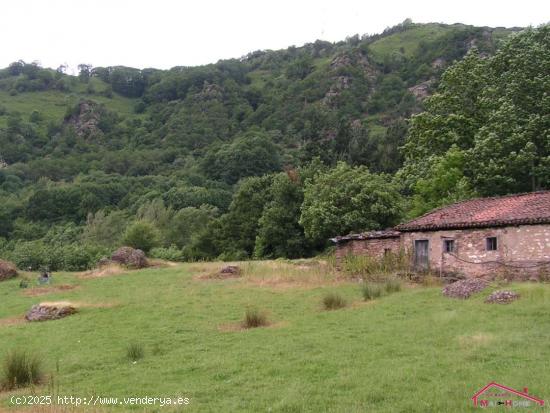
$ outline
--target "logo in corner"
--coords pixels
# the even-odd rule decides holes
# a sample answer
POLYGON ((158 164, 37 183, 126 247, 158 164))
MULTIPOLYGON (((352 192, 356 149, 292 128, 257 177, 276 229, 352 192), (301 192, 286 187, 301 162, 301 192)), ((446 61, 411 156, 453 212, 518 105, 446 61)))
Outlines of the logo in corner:
POLYGON ((508 407, 529 408, 537 405, 544 406, 544 400, 538 398, 528 394, 528 389, 524 387, 523 391, 519 391, 495 382, 491 382, 475 393, 472 399, 474 406, 483 408, 490 407, 498 407, 503 406, 508 407))

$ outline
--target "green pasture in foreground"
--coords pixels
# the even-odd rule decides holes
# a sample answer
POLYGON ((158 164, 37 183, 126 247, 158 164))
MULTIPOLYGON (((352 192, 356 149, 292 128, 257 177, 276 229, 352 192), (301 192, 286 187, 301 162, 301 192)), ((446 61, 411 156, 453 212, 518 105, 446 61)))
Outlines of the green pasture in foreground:
MULTIPOLYGON (((472 412, 470 396, 492 380, 519 389, 528 387, 530 393, 544 399, 550 396, 550 284, 513 284, 506 287, 522 294, 520 300, 508 305, 485 304, 483 300, 495 286, 466 301, 443 298, 439 287, 406 286, 402 290, 367 303, 363 302, 358 282, 334 282, 329 272, 323 273, 315 263, 256 262, 246 265, 243 279, 207 280, 197 278, 222 264, 186 264, 165 268, 148 269, 103 277, 85 277, 75 274, 55 274, 53 286, 68 284, 78 287, 39 296, 28 296, 29 290, 20 290, 18 278, 0 283, 0 357, 14 349, 24 349, 43 358, 45 371, 54 376, 54 386, 46 384, 32 390, 36 394, 119 397, 142 396, 179 396, 191 398, 188 406, 177 408, 134 407, 135 411, 236 412, 472 412), (35 302, 67 300, 82 306, 79 314, 60 320, 33 324, 15 321, 35 302), (237 327, 248 305, 267 310, 273 326, 241 331, 237 327), (345 297, 350 305, 342 310, 322 311, 320 303, 325 293, 335 291, 345 297), (134 364, 126 358, 126 348, 134 342, 142 346, 145 356, 134 364)), ((0 392, 0 410, 15 411, 9 402, 10 396, 30 394, 30 389, 0 392)), ((133 410, 128 405, 114 410, 133 410)))

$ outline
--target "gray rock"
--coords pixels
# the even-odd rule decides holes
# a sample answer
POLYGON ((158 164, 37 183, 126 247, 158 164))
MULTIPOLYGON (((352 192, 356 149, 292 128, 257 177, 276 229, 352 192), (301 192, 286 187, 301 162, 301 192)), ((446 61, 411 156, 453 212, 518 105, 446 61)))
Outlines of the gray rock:
POLYGON ((77 309, 69 303, 61 302, 57 303, 44 303, 33 305, 25 317, 29 321, 43 321, 59 319, 76 313, 77 309))
POLYGON ((126 246, 120 248, 111 255, 111 260, 120 264, 125 265, 132 268, 144 268, 148 266, 148 262, 144 252, 142 250, 136 249, 126 246))
POLYGON ((0 260, 0 281, 6 280, 17 276, 17 271, 16 267, 12 262, 0 260))
POLYGON ((519 294, 515 292, 506 290, 500 290, 494 292, 486 298, 485 303, 491 303, 506 304, 516 300, 519 298, 519 294))
POLYGON ((479 278, 474 278, 472 279, 468 279, 455 282, 444 287, 442 292, 445 296, 453 298, 466 299, 470 297, 471 295, 476 293, 485 289, 488 285, 487 281, 479 278))

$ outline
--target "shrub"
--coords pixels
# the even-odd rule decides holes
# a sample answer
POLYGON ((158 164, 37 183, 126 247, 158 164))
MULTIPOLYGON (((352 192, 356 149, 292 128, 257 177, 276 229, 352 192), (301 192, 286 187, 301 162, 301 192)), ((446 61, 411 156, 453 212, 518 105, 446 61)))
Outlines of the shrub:
POLYGON ((129 344, 126 349, 126 355, 129 360, 134 362, 143 358, 144 356, 144 351, 143 346, 139 343, 134 343, 136 342, 129 344))
POLYGON ((40 383, 43 377, 42 364, 40 360, 35 356, 30 355, 23 351, 16 350, 7 355, 4 361, 3 378, 4 386, 8 389, 12 389, 40 383))
POLYGON ((243 325, 244 328, 255 328, 264 326, 268 325, 268 322, 266 313, 256 308, 250 308, 246 310, 243 325))
POLYGON ((183 261, 183 254, 181 250, 174 245, 167 248, 163 247, 159 247, 151 249, 150 253, 150 257, 155 258, 161 259, 169 261, 183 261))
POLYGON ((373 280, 380 280, 392 276, 397 273, 406 274, 410 272, 410 267, 411 257, 405 251, 401 250, 397 253, 389 252, 381 258, 377 258, 366 255, 362 255, 348 254, 342 261, 342 268, 345 273, 352 276, 373 280))
POLYGON ((345 300, 342 296, 337 293, 332 292, 327 294, 323 297, 323 298, 322 302, 323 306, 326 310, 334 310, 342 308, 346 306, 347 304, 345 300))
POLYGON ((151 249, 159 244, 159 234, 157 229, 148 221, 137 221, 130 225, 127 229, 124 236, 123 243, 137 249, 140 249, 146 253, 148 253, 151 249))
POLYGON ((387 293, 391 293, 400 291, 401 289, 401 283, 398 279, 392 278, 394 279, 389 279, 385 281, 384 287, 387 293))
POLYGON ((371 300, 372 299, 379 298, 382 294, 382 288, 379 284, 375 283, 365 282, 362 287, 362 294, 365 301, 371 300))

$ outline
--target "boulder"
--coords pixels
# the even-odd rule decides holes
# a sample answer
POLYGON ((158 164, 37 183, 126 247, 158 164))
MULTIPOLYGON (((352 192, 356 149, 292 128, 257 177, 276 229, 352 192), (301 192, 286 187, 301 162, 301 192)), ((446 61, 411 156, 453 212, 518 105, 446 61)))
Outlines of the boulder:
POLYGON ((145 253, 141 250, 125 246, 120 248, 113 253, 111 257, 111 260, 117 263, 133 268, 144 268, 148 266, 148 262, 146 258, 145 253))
POLYGON ((519 294, 515 292, 511 291, 504 290, 500 290, 494 292, 486 298, 485 302, 488 303, 493 303, 506 304, 511 302, 514 301, 519 298, 519 294))
POLYGON ((228 274, 239 275, 240 273, 240 268, 237 266, 233 265, 230 265, 223 267, 220 271, 221 274, 228 274))
POLYGON ((488 282, 486 280, 478 278, 474 278, 472 279, 468 279, 455 282, 444 287, 442 291, 443 295, 453 298, 466 299, 470 297, 471 295, 483 290, 488 286, 488 282))
POLYGON ((6 261, 0 260, 0 281, 6 280, 14 277, 17 276, 17 271, 16 267, 13 263, 6 261))
POLYGON ((138 249, 134 249, 130 254, 127 261, 126 265, 132 268, 144 268, 148 266, 148 262, 144 252, 142 250, 138 249))
POLYGON ((29 321, 43 321, 59 319, 76 313, 77 309, 70 303, 66 302, 53 302, 51 303, 42 303, 33 305, 25 317, 29 321))

